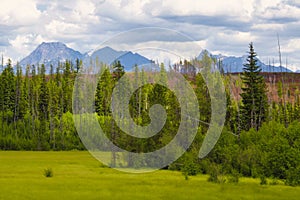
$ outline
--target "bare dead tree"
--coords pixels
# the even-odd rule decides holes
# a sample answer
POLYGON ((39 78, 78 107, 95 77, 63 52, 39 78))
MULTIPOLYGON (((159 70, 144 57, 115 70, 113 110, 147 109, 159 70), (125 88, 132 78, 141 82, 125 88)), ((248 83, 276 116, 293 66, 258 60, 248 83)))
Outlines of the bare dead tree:
POLYGON ((279 35, 277 32, 278 49, 279 57, 280 66, 281 74, 281 82, 282 80, 281 88, 283 95, 282 94, 283 100, 283 104, 284 108, 283 109, 284 123, 287 128, 286 112, 286 99, 285 94, 286 96, 285 89, 285 83, 283 73, 282 64, 282 60, 281 49, 279 35))

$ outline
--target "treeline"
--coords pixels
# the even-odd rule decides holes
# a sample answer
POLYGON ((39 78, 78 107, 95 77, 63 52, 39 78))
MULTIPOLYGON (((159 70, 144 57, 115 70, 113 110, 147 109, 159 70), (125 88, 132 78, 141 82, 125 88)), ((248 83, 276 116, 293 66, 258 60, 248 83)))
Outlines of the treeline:
MULTIPOLYGON (((263 177, 271 177, 281 179, 286 179, 287 184, 294 185, 300 184, 300 132, 299 113, 300 105, 299 94, 295 93, 295 101, 291 102, 284 99, 278 103, 267 97, 267 87, 256 63, 256 54, 251 43, 249 53, 248 62, 245 67, 240 87, 242 87, 241 100, 237 101, 232 98, 231 91, 232 80, 230 74, 222 74, 227 97, 227 106, 225 126, 220 139, 215 147, 206 158, 199 160, 198 153, 208 128, 211 116, 211 103, 209 91, 202 76, 193 64, 201 68, 221 67, 217 61, 205 54, 201 60, 191 63, 186 61, 170 69, 183 74, 193 87, 199 103, 200 121, 197 135, 192 145, 184 155, 168 168, 172 169, 181 170, 191 176, 198 173, 221 174, 237 174, 242 176, 263 177)), ((26 67, 25 76, 18 64, 14 70, 9 60, 0 76, 0 103, 1 113, 0 150, 58 150, 85 149, 75 129, 72 113, 72 95, 75 78, 81 68, 82 64, 79 60, 74 64, 68 61, 60 64, 55 68, 50 66, 50 73, 46 75, 45 65, 26 67)), ((154 136, 149 138, 136 138, 122 132, 115 121, 123 119, 113 119, 111 111, 112 91, 118 81, 125 74, 124 69, 119 61, 110 66, 101 65, 102 75, 99 79, 95 95, 95 112, 98 116, 99 123, 110 140, 121 148, 133 152, 151 152, 168 144, 176 134, 181 120, 180 105, 174 93, 169 89, 159 84, 146 84, 135 91, 131 98, 129 105, 130 114, 135 123, 142 126, 150 125, 149 109, 156 104, 160 104, 165 108, 167 116, 166 122, 162 130, 154 136)), ((145 71, 136 67, 127 80, 126 86, 131 87, 145 82, 145 71)), ((125 167, 140 167, 152 165, 149 160, 139 160, 129 157, 121 164, 125 167)), ((162 63, 156 77, 156 82, 167 82, 167 71, 162 63)), ((279 96, 284 97, 286 90, 281 88, 279 96)), ((118 159, 113 159, 111 166, 120 165, 115 161, 118 159)), ((121 93, 118 98, 123 98, 121 93)))
POLYGON ((38 66, 27 66, 24 73, 20 65, 13 67, 9 59, 6 66, 2 71, 0 78, 0 106, 1 110, 0 115, 0 149, 7 150, 59 150, 84 149, 84 148, 76 132, 73 121, 72 112, 72 97, 74 78, 79 69, 81 63, 77 60, 75 67, 71 62, 67 62, 60 64, 55 68, 50 65, 50 74, 46 76, 46 70, 44 65, 38 66))

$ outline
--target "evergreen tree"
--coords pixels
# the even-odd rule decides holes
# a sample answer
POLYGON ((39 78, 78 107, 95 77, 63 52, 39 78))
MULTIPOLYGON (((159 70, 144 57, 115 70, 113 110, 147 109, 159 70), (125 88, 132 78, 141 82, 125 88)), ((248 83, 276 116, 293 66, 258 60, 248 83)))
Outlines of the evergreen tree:
POLYGON ((63 78, 62 83, 63 89, 62 87, 63 91, 62 98, 63 96, 62 102, 63 100, 63 112, 65 113, 69 111, 70 113, 72 109, 72 97, 73 87, 72 74, 72 70, 71 63, 68 61, 66 61, 64 65, 63 78))
POLYGON ((245 130, 249 130, 251 128, 258 130, 267 117, 268 103, 266 93, 266 86, 265 82, 264 77, 260 74, 261 70, 260 66, 257 65, 256 53, 253 47, 253 43, 249 43, 249 50, 250 48, 248 59, 247 57, 247 62, 244 66, 243 70, 244 70, 242 77, 241 77, 244 84, 242 88, 242 93, 240 94, 242 98, 242 103, 241 110, 243 126, 245 130))
POLYGON ((75 73, 79 73, 80 70, 82 66, 82 60, 79 60, 77 57, 76 62, 75 73))
POLYGON ((38 135, 37 133, 38 146, 37 145, 38 150, 44 149, 48 149, 48 139, 49 137, 45 134, 48 134, 48 119, 49 113, 48 115, 49 100, 48 102, 49 97, 49 93, 46 80, 45 70, 45 66, 46 65, 42 64, 39 75, 40 78, 39 83, 38 102, 38 106, 39 122, 40 122, 39 126, 38 135))
POLYGON ((107 116, 110 112, 111 96, 113 87, 113 83, 111 74, 108 68, 104 66, 104 70, 98 82, 95 98, 95 109, 98 115, 100 116, 102 115, 107 116))
POLYGON ((58 93, 57 95, 58 89, 56 82, 55 84, 54 75, 54 69, 52 65, 50 67, 50 78, 47 85, 49 92, 49 117, 50 139, 50 143, 53 149, 55 149, 55 130, 54 132, 55 126, 54 119, 58 112, 58 108, 59 100, 58 93))
POLYGON ((48 107, 49 103, 48 101, 49 97, 49 93, 47 85, 45 71, 45 67, 43 63, 41 67, 40 80, 39 97, 39 116, 40 120, 47 120, 48 118, 48 107))
MULTIPOLYGON (((113 76, 115 83, 117 83, 121 77, 125 74, 124 68, 125 67, 121 65, 120 61, 118 61, 113 64, 113 76)), ((116 130, 115 125, 112 119, 111 124, 111 132, 110 136, 112 141, 116 142, 118 138, 117 136, 118 134, 118 130, 116 130)), ((112 167, 116 166, 116 149, 114 148, 111 149, 112 153, 111 160, 111 165, 112 167)), ((119 108, 116 108, 112 107, 112 110, 117 109, 119 108)), ((116 101, 112 98, 111 101, 112 102, 116 101)), ((117 120, 121 120, 119 119, 114 119, 117 120)))
POLYGON ((113 73, 115 80, 119 80, 125 73, 124 68, 125 67, 121 65, 120 61, 118 61, 114 63, 113 66, 113 73))
POLYGON ((16 78, 14 74, 13 69, 11 62, 11 60, 9 59, 6 67, 2 73, 1 75, 3 98, 2 96, 3 103, 2 107, 6 120, 6 122, 12 122, 13 120, 13 116, 15 108, 15 94, 16 86, 15 82, 16 78))

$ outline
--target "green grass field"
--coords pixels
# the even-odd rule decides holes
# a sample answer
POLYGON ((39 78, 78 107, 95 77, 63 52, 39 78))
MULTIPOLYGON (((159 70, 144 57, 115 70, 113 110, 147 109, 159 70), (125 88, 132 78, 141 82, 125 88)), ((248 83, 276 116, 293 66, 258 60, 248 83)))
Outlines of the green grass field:
POLYGON ((0 199, 10 200, 11 199, 62 199, 66 200, 79 199, 83 200, 88 199, 196 199, 220 199, 224 200, 237 199, 267 199, 274 200, 279 199, 298 200, 300 196, 300 187, 289 187, 284 185, 266 186, 261 186, 258 179, 242 178, 237 185, 228 183, 222 184, 216 184, 207 182, 207 176, 199 175, 185 180, 182 173, 165 170, 142 174, 133 174, 120 172, 109 168, 104 167, 87 152, 10 152, 0 151, 0 199), (49 168, 53 170, 54 176, 50 178, 44 177, 44 169, 49 168))

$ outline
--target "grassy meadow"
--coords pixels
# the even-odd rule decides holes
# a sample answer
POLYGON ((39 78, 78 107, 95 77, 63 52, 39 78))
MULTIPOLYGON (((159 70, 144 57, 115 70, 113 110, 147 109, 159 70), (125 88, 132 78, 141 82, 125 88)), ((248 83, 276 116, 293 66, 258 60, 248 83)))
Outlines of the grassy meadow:
POLYGON ((98 161, 93 158, 88 152, 77 151, 63 152, 26 152, 0 151, 0 199, 6 200, 25 199, 82 199, 120 199, 124 200, 129 199, 203 199, 207 200, 220 199, 224 200, 245 199, 268 199, 273 200, 280 199, 299 200, 300 192, 300 187, 290 187, 283 184, 260 186, 260 179, 241 178, 238 184, 229 183, 219 184, 211 183, 207 182, 208 176, 201 175, 190 177, 187 181, 181 173, 167 170, 162 170, 150 173, 138 174, 123 173, 116 170, 105 167, 98 161), (47 178, 44 175, 44 170, 50 168, 53 170, 53 177, 47 178))

